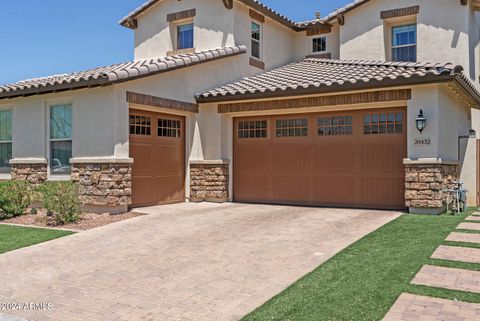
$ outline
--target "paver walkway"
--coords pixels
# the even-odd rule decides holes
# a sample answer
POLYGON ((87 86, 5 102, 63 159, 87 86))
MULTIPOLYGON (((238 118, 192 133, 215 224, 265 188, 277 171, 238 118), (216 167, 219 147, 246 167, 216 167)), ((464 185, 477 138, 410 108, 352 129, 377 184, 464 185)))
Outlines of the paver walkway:
POLYGON ((151 215, 136 218, 0 255, 0 302, 41 302, 53 304, 53 311, 3 311, 8 314, 18 315, 30 321, 76 321, 143 320, 168 321, 172 320, 221 321, 237 320, 283 290, 289 285, 349 245, 399 216, 397 212, 234 204, 180 204, 143 209, 151 215))
POLYGON ((408 294, 402 294, 388 313, 383 320, 386 321, 433 321, 438 320, 447 321, 476 321, 480 320, 480 304, 475 304, 455 301, 408 294))
MULTIPOLYGON (((383 320, 388 321, 475 321, 480 320, 480 304, 477 304, 427 297, 403 293, 392 307, 383 320)), ((425 265, 416 275, 411 283, 424 286, 455 290, 473 293, 480 293, 480 271, 467 270, 429 265, 425 265)), ((430 258, 469 263, 480 264, 480 249, 465 247, 440 245, 430 258)), ((474 243, 480 244, 480 234, 465 233, 459 232, 452 232, 445 240, 451 242, 474 243)), ((477 212, 465 219, 476 222, 463 222, 458 225, 457 229, 474 230, 480 230, 480 216, 474 216, 480 213, 477 212)))
POLYGON ((474 248, 469 248, 454 246, 448 246, 442 245, 435 251, 431 257, 435 259, 441 259, 446 260, 463 262, 470 263, 480 263, 480 249, 474 248))
POLYGON ((473 215, 468 217, 465 219, 468 221, 480 221, 480 216, 476 215, 473 215))
POLYGON ((478 293, 480 293, 480 272, 478 271, 441 267, 439 266, 425 265, 415 277, 411 283, 416 284, 434 287, 478 293))
POLYGON ((448 239, 445 240, 454 242, 473 243, 480 243, 480 234, 470 233, 469 233, 452 232, 447 238, 448 239))
POLYGON ((457 229, 470 230, 480 231, 480 225, 479 223, 471 222, 472 223, 466 222, 461 222, 457 228, 457 229))

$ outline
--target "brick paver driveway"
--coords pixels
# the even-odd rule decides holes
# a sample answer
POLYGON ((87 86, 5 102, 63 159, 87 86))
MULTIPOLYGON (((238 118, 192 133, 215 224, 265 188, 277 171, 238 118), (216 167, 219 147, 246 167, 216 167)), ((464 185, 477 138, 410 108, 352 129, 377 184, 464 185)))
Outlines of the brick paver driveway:
POLYGON ((57 320, 61 321, 156 320, 237 320, 350 244, 398 216, 395 212, 234 204, 180 204, 144 209, 151 215, 140 217, 0 255, 0 302, 14 303, 35 302, 53 304, 52 311, 4 311, 0 312, 40 321, 57 320))

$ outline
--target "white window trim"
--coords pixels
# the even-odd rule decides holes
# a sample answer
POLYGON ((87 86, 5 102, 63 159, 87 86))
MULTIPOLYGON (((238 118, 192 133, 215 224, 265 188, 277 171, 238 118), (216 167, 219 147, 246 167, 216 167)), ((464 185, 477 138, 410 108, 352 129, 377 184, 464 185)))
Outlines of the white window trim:
POLYGON ((46 150, 47 170, 47 181, 71 181, 71 174, 65 175, 66 174, 56 175, 51 174, 51 158, 50 160, 51 152, 51 142, 58 141, 72 141, 72 158, 74 157, 75 143, 74 139, 75 135, 75 112, 74 103, 70 100, 57 100, 53 101, 47 102, 46 107, 46 131, 45 135, 46 139, 45 150, 46 150), (51 107, 59 106, 60 105, 70 105, 72 110, 72 134, 70 139, 50 139, 50 113, 51 107))
POLYGON ((390 45, 390 53, 389 51, 390 58, 389 60, 393 61, 393 53, 395 49, 402 48, 415 47, 416 49, 416 62, 418 59, 418 25, 416 20, 414 21, 409 21, 411 22, 406 21, 398 22, 390 26, 390 33, 389 37, 390 37, 389 41, 390 45), (400 45, 394 46, 393 43, 393 33, 395 28, 401 27, 405 27, 408 26, 415 26, 415 44, 404 45, 400 45))
POLYGON ((173 32, 171 32, 172 42, 173 51, 180 51, 184 50, 195 49, 196 45, 196 27, 194 21, 194 17, 190 18, 189 18, 181 20, 177 20, 170 23, 171 29, 172 27, 173 32), (193 24, 193 47, 191 48, 178 49, 178 27, 185 25, 189 25, 187 24, 193 24))
POLYGON ((250 41, 254 41, 258 43, 259 43, 259 56, 261 57, 256 57, 252 55, 253 48, 250 48, 250 57, 254 59, 259 61, 263 61, 263 24, 260 22, 255 20, 251 20, 250 23, 250 41), (257 40, 253 38, 251 33, 252 31, 251 27, 253 23, 259 26, 260 32, 260 41, 257 40))
POLYGON ((326 53, 327 51, 327 37, 325 36, 321 36, 319 37, 315 37, 311 38, 310 47, 311 45, 311 53, 326 53), (321 51, 314 51, 314 48, 313 43, 315 39, 322 39, 322 37, 325 41, 325 50, 321 51))
MULTIPOLYGON (((13 159, 13 146, 14 148, 13 139, 13 135, 14 117, 14 111, 12 107, 10 106, 6 106, 4 107, 0 107, 0 112, 9 111, 12 113, 12 139, 8 141, 0 141, 0 144, 5 143, 11 143, 12 147, 12 158, 10 159, 13 159)), ((11 172, 9 173, 0 173, 0 179, 9 180, 11 179, 11 172)))

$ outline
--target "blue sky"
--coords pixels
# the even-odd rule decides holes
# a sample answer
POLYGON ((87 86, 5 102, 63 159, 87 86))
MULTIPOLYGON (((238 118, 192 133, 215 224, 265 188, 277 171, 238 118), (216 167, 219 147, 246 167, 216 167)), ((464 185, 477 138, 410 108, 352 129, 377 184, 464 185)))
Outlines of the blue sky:
MULTIPOLYGON (((0 28, 2 32, 0 38, 0 85, 24 79, 82 70, 127 61, 133 59, 133 32, 118 25, 117 21, 146 0, 2 0, 0 7, 0 28)), ((320 11, 325 15, 352 0, 263 0, 263 2, 296 21, 312 19, 315 11, 320 11)))

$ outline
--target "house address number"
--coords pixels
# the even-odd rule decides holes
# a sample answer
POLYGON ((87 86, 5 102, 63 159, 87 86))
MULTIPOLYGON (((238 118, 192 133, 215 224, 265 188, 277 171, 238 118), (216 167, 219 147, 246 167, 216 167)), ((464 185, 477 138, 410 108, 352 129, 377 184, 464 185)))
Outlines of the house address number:
POLYGON ((425 138, 415 138, 414 140, 414 144, 417 146, 430 146, 432 142, 431 138, 427 138, 427 137, 425 138))

